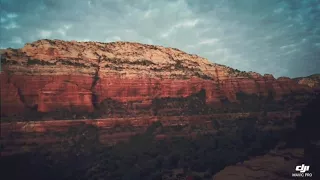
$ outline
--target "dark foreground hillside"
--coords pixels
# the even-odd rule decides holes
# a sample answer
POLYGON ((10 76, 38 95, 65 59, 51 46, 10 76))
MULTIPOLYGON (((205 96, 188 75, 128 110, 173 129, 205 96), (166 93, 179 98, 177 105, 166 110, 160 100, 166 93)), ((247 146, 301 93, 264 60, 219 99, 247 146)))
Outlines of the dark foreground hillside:
POLYGON ((215 173, 227 166, 246 159, 250 156, 253 156, 265 153, 276 145, 281 136, 281 132, 261 132, 255 129, 253 125, 244 122, 243 127, 238 128, 232 132, 220 133, 216 135, 199 135, 196 139, 192 140, 185 138, 173 138, 168 141, 162 140, 155 141, 152 134, 158 129, 161 128, 161 124, 153 124, 144 134, 133 137, 129 142, 118 144, 112 147, 105 147, 99 144, 94 135, 96 133, 93 128, 90 136, 84 136, 80 139, 66 142, 54 152, 49 152, 51 147, 45 147, 37 152, 2 158, 3 170, 9 176, 14 179, 28 178, 29 179, 137 179, 163 179, 165 175, 170 176, 173 170, 181 170, 182 174, 189 174, 191 175, 200 173, 202 177, 210 178, 215 173))
POLYGON ((287 139, 270 152, 262 156, 255 157, 236 165, 229 166, 224 169, 215 175, 213 179, 216 180, 227 180, 237 178, 237 180, 269 179, 277 179, 286 180, 298 178, 303 179, 319 179, 320 171, 319 165, 320 159, 319 155, 320 149, 320 145, 319 141, 320 137, 319 130, 320 127, 318 111, 320 103, 320 97, 318 96, 302 111, 302 115, 296 118, 296 128, 287 135, 287 139), (304 164, 310 168, 304 173, 299 174, 296 170, 296 166, 302 165, 304 164), (302 174, 303 176, 297 177, 302 174))
POLYGON ((169 130, 178 131, 184 127, 179 126, 173 127, 164 127, 161 123, 157 122, 153 124, 142 134, 134 136, 127 142, 119 143, 113 146, 107 146, 100 144, 97 137, 98 131, 95 127, 91 126, 70 129, 69 132, 63 135, 65 140, 58 145, 46 146, 39 147, 36 151, 23 154, 9 156, 1 158, 1 166, 2 176, 8 179, 88 179, 110 179, 114 180, 119 179, 183 179, 188 177, 190 179, 211 179, 214 175, 228 166, 237 164, 253 157, 265 154, 282 142, 281 148, 305 148, 305 158, 303 161, 311 166, 314 173, 319 166, 319 156, 314 141, 319 139, 319 123, 317 120, 317 108, 319 104, 319 96, 306 109, 302 111, 302 115, 297 120, 297 129, 293 130, 289 128, 280 130, 274 129, 265 130, 260 128, 257 119, 253 118, 239 119, 228 124, 222 124, 217 121, 211 121, 218 130, 216 133, 202 134, 198 133, 194 138, 184 137, 174 137, 170 139, 162 139, 155 140, 155 135, 169 130))

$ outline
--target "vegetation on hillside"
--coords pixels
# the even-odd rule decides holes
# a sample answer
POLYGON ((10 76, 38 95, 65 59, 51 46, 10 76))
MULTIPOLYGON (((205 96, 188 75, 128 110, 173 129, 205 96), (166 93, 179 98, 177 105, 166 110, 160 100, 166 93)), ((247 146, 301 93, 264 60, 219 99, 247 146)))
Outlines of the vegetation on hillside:
MULTIPOLYGON (((202 90, 187 97, 161 98, 157 98, 153 99, 151 105, 142 108, 133 106, 133 104, 139 104, 139 101, 133 101, 126 104, 123 103, 110 98, 104 100, 98 104, 94 104, 95 108, 93 112, 88 112, 78 107, 64 107, 51 112, 43 113, 37 111, 37 106, 26 108, 24 113, 12 115, 1 114, 2 121, 19 120, 28 120, 55 119, 59 120, 68 119, 82 119, 84 118, 89 119, 113 117, 123 117, 147 115, 150 116, 169 116, 192 115, 206 115, 218 113, 235 113, 258 112, 265 112, 294 110, 298 110, 314 97, 312 94, 300 93, 293 93, 284 97, 281 101, 276 101, 274 97, 275 93, 271 91, 269 92, 268 96, 262 96, 254 94, 247 94, 239 91, 236 95, 238 102, 231 102, 225 97, 220 97, 221 106, 209 105, 206 102, 206 90, 202 90)), ((138 92, 133 89, 129 93, 134 95, 138 92)), ((120 90, 118 95, 119 97, 121 95, 122 91, 120 90)), ((183 89, 179 93, 183 94, 183 89)))
POLYGON ((134 61, 124 60, 116 58, 108 58, 104 56, 103 55, 103 59, 101 60, 112 63, 112 65, 138 65, 147 66, 154 65, 156 64, 152 62, 152 61, 144 59, 142 59, 134 61))
POLYGON ((56 63, 52 63, 47 61, 36 59, 29 59, 28 58, 27 65, 56 65, 56 63))
POLYGON ((249 73, 245 71, 241 71, 237 69, 232 68, 228 68, 228 73, 235 76, 240 76, 245 77, 252 78, 252 75, 249 73))
MULTIPOLYGON (((65 139, 60 145, 48 146, 43 147, 35 152, 1 158, 1 168, 6 175, 10 175, 11 179, 27 178, 34 179, 122 179, 163 179, 165 176, 173 178, 175 170, 181 169, 179 176, 192 176, 201 179, 211 179, 214 174, 227 166, 246 160, 250 156, 262 154, 274 147, 281 138, 282 134, 280 132, 264 131, 259 130, 256 126, 257 119, 242 119, 234 121, 235 125, 220 124, 220 129, 217 134, 198 134, 195 139, 190 139, 186 137, 174 137, 168 140, 155 140, 156 132, 167 131, 165 127, 161 123, 157 122, 153 124, 142 134, 134 136, 127 142, 120 143, 111 147, 107 147, 100 144, 97 137, 98 129, 88 126, 81 126, 76 128, 70 129, 68 133, 62 134, 65 139)), ((178 128, 173 131, 179 131, 178 128)))

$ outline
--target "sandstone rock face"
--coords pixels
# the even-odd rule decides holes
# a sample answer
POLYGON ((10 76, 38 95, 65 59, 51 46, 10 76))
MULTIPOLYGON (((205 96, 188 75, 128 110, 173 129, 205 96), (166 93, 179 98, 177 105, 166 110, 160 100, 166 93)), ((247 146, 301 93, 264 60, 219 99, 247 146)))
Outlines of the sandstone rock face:
POLYGON ((295 173, 295 167, 301 163, 299 162, 303 159, 304 153, 304 149, 285 149, 283 150, 276 150, 272 151, 264 156, 256 157, 252 159, 236 165, 227 167, 218 173, 213 177, 213 180, 232 180, 236 179, 239 180, 262 179, 287 180, 292 179, 292 173, 295 173))
POLYGON ((185 98, 205 89, 205 103, 209 106, 220 106, 222 101, 233 102, 238 102, 237 97, 238 92, 260 96, 268 96, 271 92, 275 99, 280 99, 285 95, 297 92, 311 92, 311 87, 300 85, 290 78, 282 78, 276 79, 271 75, 262 75, 252 72, 242 72, 229 67, 209 62, 208 60, 195 55, 188 54, 177 49, 136 43, 122 42, 109 43, 64 41, 58 40, 40 40, 27 45, 20 49, 8 49, 1 51, 1 110, 4 115, 23 112, 27 109, 35 109, 42 112, 48 112, 60 109, 67 109, 74 108, 79 110, 91 112, 106 99, 110 99, 134 108, 146 108, 150 106, 155 98, 185 98))
POLYGON ((84 88, 79 87, 78 85, 73 83, 67 82, 61 82, 57 81, 59 82, 53 82, 48 84, 38 92, 38 103, 38 111, 42 112, 46 112, 57 109, 58 110, 62 107, 66 107, 70 108, 74 107, 76 109, 71 109, 74 111, 76 110, 81 111, 85 110, 86 111, 93 111, 92 96, 92 92, 84 88))

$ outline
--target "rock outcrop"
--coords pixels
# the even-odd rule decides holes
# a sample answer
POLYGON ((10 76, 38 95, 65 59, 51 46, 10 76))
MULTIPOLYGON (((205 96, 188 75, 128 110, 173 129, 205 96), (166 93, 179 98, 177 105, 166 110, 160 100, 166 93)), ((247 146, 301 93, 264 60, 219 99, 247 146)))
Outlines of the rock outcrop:
POLYGON ((253 95, 260 100, 264 97, 270 97, 274 100, 281 100, 283 96, 292 94, 312 92, 312 88, 302 83, 298 83, 290 78, 281 78, 275 79, 271 74, 262 75, 252 72, 243 72, 223 65, 212 63, 205 59, 196 55, 188 54, 177 49, 136 43, 124 42, 103 43, 97 42, 83 42, 52 40, 40 40, 27 45, 20 49, 7 49, 1 51, 1 115, 7 116, 27 111, 48 112, 63 109, 75 109, 81 111, 91 112, 99 108, 101 104, 110 99, 120 104, 125 109, 129 109, 133 112, 142 110, 148 113, 153 113, 155 99, 174 98, 176 103, 181 100, 203 90, 205 91, 204 105, 214 109, 239 103, 238 93, 253 95))
POLYGON ((292 179, 292 173, 295 173, 295 167, 300 164, 304 156, 304 149, 284 149, 282 150, 274 150, 267 154, 259 157, 256 157, 242 163, 238 163, 237 165, 227 167, 218 173, 213 177, 213 180, 232 180, 236 179, 239 180, 262 179, 268 179, 287 180, 292 179))

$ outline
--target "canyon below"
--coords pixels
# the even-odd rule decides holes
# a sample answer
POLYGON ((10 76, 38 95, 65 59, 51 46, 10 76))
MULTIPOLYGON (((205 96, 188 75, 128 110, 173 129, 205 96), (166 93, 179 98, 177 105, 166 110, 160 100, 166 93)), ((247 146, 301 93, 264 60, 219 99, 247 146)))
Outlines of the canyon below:
POLYGON ((1 157, 2 161, 1 168, 16 179, 26 178, 37 179, 207 179, 281 179, 291 179, 296 166, 302 163, 311 163, 314 169, 319 166, 313 152, 318 151, 320 146, 306 143, 316 140, 318 124, 317 120, 318 115, 320 84, 320 74, 294 78, 283 77, 275 78, 270 74, 261 75, 255 72, 246 72, 212 62, 196 55, 186 53, 178 49, 130 42, 114 42, 110 43, 66 41, 44 39, 27 44, 21 49, 1 49, 1 157), (11 173, 15 167, 20 174, 11 173))

